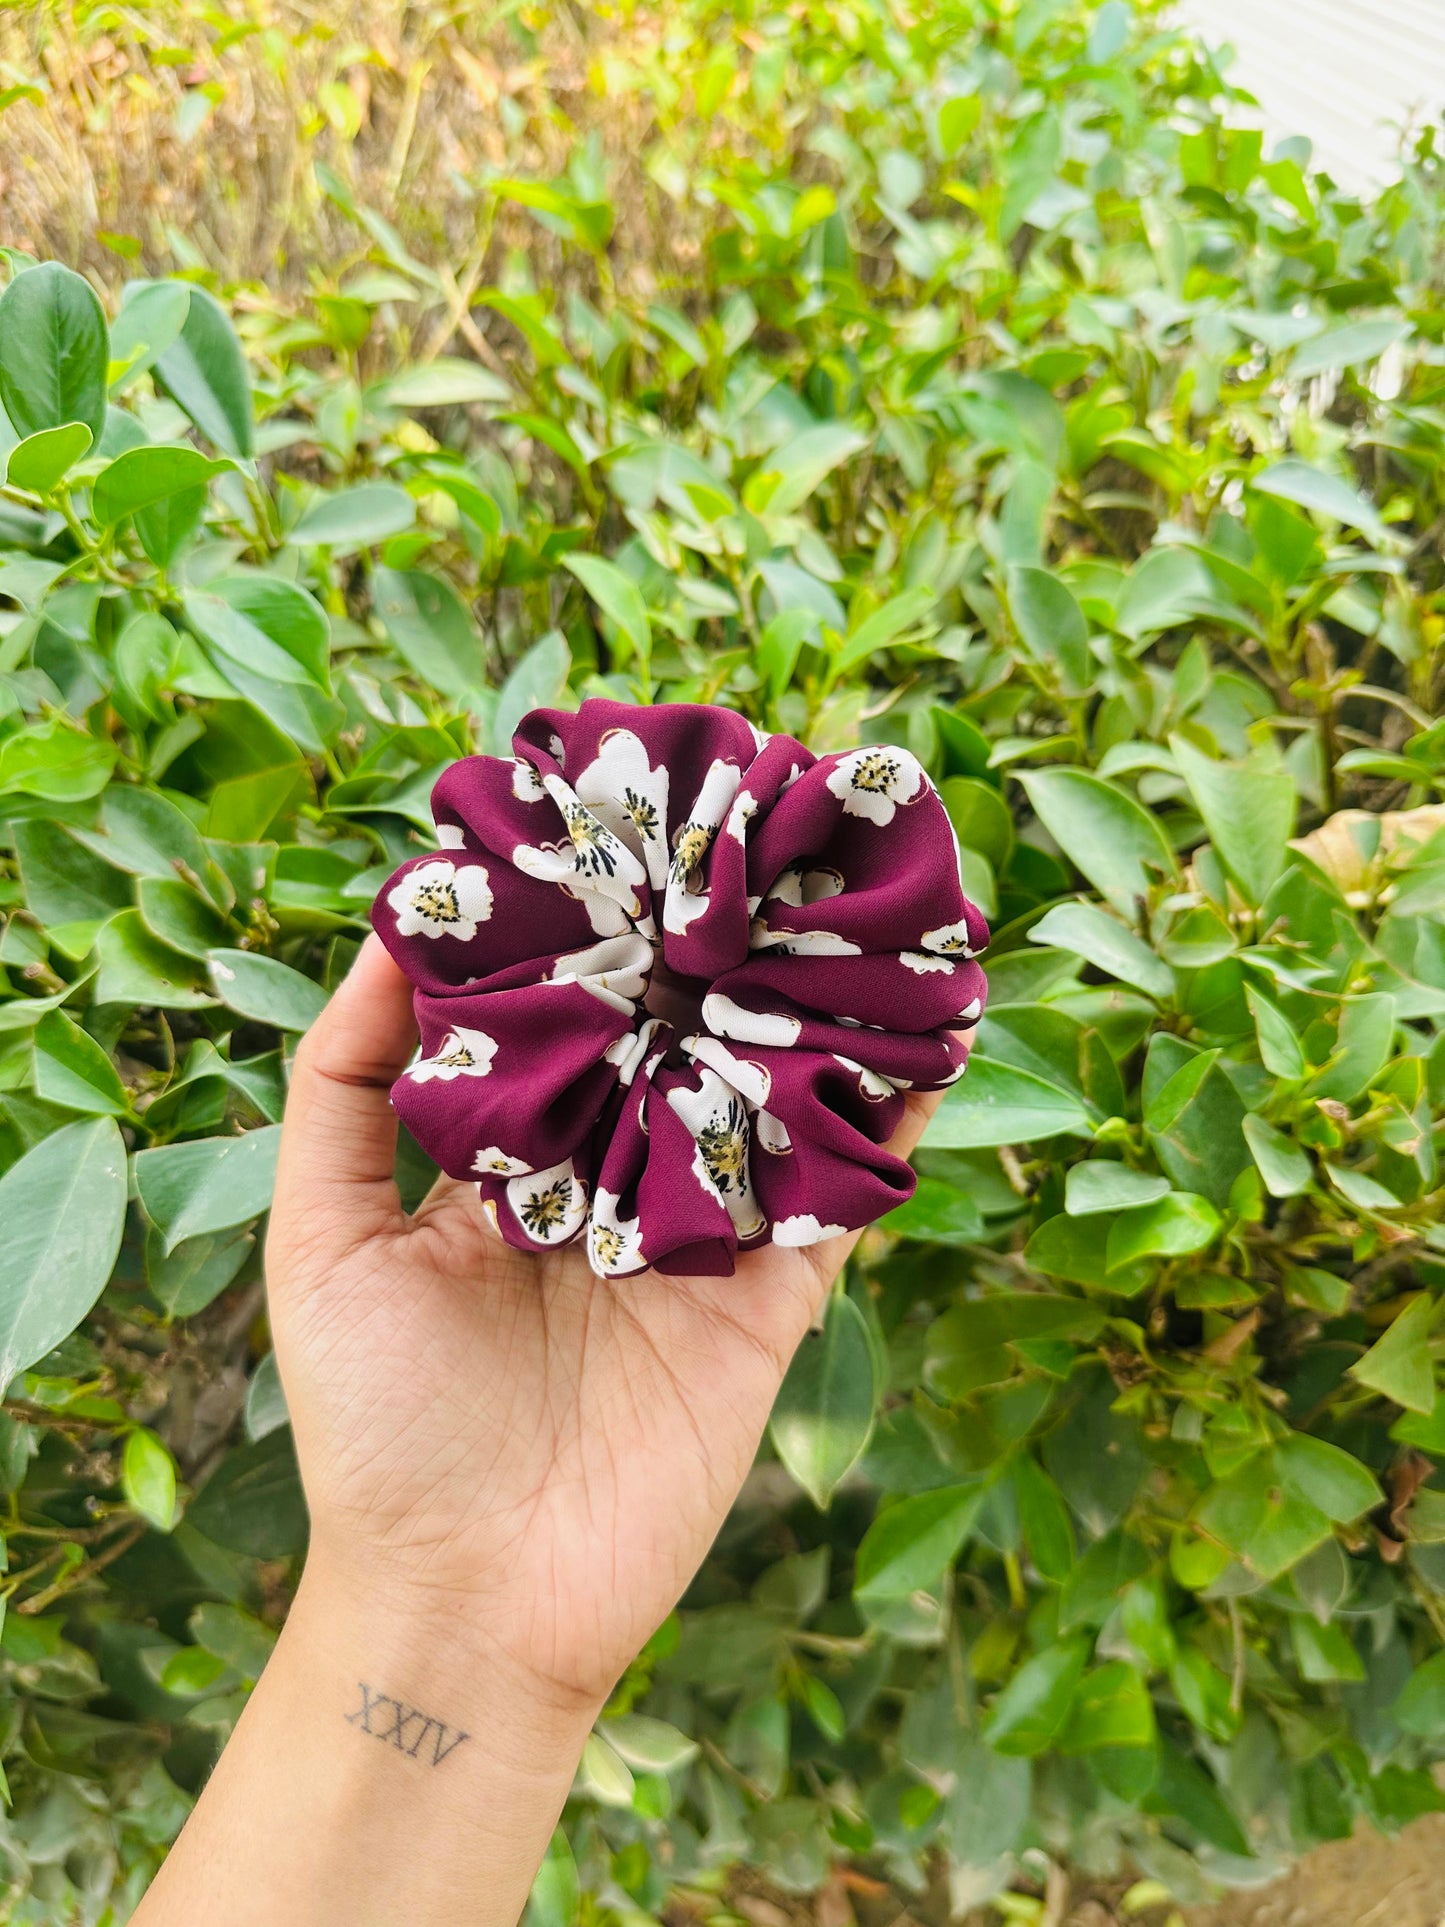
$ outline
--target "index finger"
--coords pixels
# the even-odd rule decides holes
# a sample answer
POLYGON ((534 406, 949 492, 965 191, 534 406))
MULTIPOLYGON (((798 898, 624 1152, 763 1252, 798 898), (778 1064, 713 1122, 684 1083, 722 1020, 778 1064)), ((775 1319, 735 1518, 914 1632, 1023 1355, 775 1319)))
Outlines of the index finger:
POLYGON ((403 1218, 394 1175, 398 1125, 388 1093, 414 1052, 417 1034, 409 982, 374 934, 367 937, 351 969, 301 1043, 297 1053, 285 1115, 271 1221, 271 1238, 284 1242, 303 1226, 335 1237, 338 1255, 379 1231, 398 1228, 403 1218))

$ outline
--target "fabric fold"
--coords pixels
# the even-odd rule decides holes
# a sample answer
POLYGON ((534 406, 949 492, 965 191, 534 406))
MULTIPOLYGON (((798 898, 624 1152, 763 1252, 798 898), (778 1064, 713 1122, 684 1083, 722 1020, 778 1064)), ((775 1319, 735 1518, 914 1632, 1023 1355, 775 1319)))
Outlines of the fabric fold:
POLYGON ((961 890, 953 829, 926 771, 907 751, 885 745, 820 756, 787 736, 764 736, 740 716, 704 705, 634 706, 590 699, 577 712, 534 710, 516 730, 512 757, 467 757, 444 772, 432 796, 440 848, 404 863, 377 895, 372 921, 413 986, 422 1048, 392 1091, 398 1115, 445 1172, 474 1181, 502 1237, 533 1252, 581 1240, 598 1275, 618 1279, 650 1267, 679 1275, 730 1274, 738 1253, 767 1243, 799 1246, 864 1225, 912 1194, 911 1170, 884 1148, 902 1117, 904 1091, 938 1089, 961 1075, 987 990, 979 962, 988 927, 961 890))

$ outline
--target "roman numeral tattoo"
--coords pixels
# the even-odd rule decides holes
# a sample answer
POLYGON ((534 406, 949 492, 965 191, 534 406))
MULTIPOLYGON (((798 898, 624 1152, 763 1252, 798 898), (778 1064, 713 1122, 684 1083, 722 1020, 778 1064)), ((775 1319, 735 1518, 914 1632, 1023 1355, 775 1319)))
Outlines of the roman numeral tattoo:
POLYGON ((424 1760, 433 1767, 438 1766, 470 1736, 390 1696, 376 1692, 366 1682, 358 1682, 361 1698, 360 1707, 345 1716, 348 1723, 411 1757, 424 1760))

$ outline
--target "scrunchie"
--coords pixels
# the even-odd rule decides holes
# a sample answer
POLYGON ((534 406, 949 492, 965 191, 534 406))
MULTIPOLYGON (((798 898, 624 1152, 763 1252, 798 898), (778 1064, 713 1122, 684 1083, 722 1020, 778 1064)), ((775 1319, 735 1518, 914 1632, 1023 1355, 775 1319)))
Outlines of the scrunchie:
POLYGON ((938 1089, 961 1075, 984 998, 984 917, 961 893, 954 835, 940 798, 915 756, 888 745, 817 756, 789 736, 764 736, 742 717, 715 707, 585 701, 579 711, 535 710, 515 732, 513 759, 472 756, 447 769, 432 794, 440 851, 407 861, 378 893, 372 919, 394 958, 414 983, 421 1054, 393 1086, 393 1106, 421 1146, 450 1176, 472 1179, 508 1243, 533 1252, 585 1237, 593 1271, 612 1279, 651 1267, 674 1275, 731 1274, 735 1252, 767 1244, 802 1246, 866 1224, 912 1195, 913 1172, 883 1147, 900 1123, 905 1089, 938 1089))

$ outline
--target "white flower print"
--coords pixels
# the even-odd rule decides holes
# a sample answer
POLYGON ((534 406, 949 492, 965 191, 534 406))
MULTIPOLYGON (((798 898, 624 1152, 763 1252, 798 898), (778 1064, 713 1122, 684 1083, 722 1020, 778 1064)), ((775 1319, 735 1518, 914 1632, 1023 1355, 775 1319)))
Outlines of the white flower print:
POLYGON ((740 1239, 752 1238, 766 1225, 752 1190, 749 1164, 750 1134, 747 1111, 743 1098, 724 1080, 709 1070, 701 1071, 698 1091, 676 1088, 668 1092, 668 1102, 693 1136, 695 1147, 692 1169, 702 1186, 724 1206, 740 1239))
POLYGON ((526 1162, 511 1156, 494 1146, 477 1150, 471 1170, 478 1175, 511 1177, 529 1173, 531 1168, 526 1162))
POLYGON ((459 864, 440 858, 420 864, 408 873, 388 892, 387 903, 397 917, 397 933, 404 937, 422 935, 434 939, 447 935, 468 942, 476 936, 478 926, 492 916, 493 898, 487 869, 480 863, 459 864))
POLYGON ((982 1002, 980 998, 975 997, 957 1013, 955 1021, 965 1025, 975 1023, 982 1014, 982 1002))
POLYGON ((836 1224, 824 1224, 813 1214, 799 1214, 774 1221, 772 1237, 774 1245, 785 1247, 806 1247, 845 1233, 847 1227, 836 1224))
POLYGON ((640 915, 641 906, 634 887, 645 880, 647 874, 636 855, 583 804, 560 778, 548 775, 542 779, 547 794, 553 798, 567 828, 567 840, 534 845, 517 844, 510 853, 516 868, 540 881, 559 885, 583 905, 596 935, 621 936, 640 915))
POLYGON ((462 849, 465 844, 465 834, 462 826, 437 820, 435 827, 438 846, 443 849, 462 849))
POLYGON ((934 973, 952 974, 954 970, 954 963, 948 957, 906 950, 899 953, 899 962, 906 968, 915 974, 922 975, 934 973))
POLYGON ((838 1053, 833 1053, 836 1062, 849 1071, 858 1075, 861 1094, 871 1100, 877 1101, 896 1094, 894 1084, 887 1078, 838 1053))
POLYGON ((507 1203, 530 1240, 541 1245, 558 1245, 569 1241, 581 1226, 587 1209, 586 1187, 577 1179, 571 1159, 543 1170, 511 1179, 506 1188, 507 1203))
POLYGON ((782 1013, 753 1011, 738 1004, 721 992, 711 992, 704 998, 702 1016, 708 1030, 715 1035, 728 1037, 738 1042, 777 1047, 788 1047, 796 1043, 803 1027, 798 1019, 782 1013))
POLYGON ((897 805, 911 803, 928 784, 921 766, 911 752, 888 745, 853 750, 838 759, 826 780, 828 789, 842 800, 844 813, 864 817, 881 827, 893 821, 897 805))
POLYGON ((819 930, 799 932, 771 929, 762 918, 754 919, 750 929, 750 950, 771 950, 783 955, 815 956, 861 955, 860 946, 835 933, 819 930))
POLYGON ((771 1089, 771 1075, 765 1066, 754 1061, 737 1058, 719 1038, 694 1034, 682 1040, 682 1048, 685 1054, 715 1071, 754 1107, 766 1105, 771 1089))
POLYGON ((670 864, 667 841, 669 773, 665 765, 651 766, 645 745, 637 735, 627 729, 614 729, 603 735, 597 757, 578 776, 575 786, 576 796, 616 836, 642 859, 654 890, 664 889, 670 864))
POLYGON ((764 1109, 756 1111, 754 1119, 754 1134, 756 1143, 765 1151, 773 1155, 786 1155, 792 1151, 792 1141, 787 1128, 780 1119, 764 1109))
POLYGON ((512 763, 512 792, 517 799, 531 803, 545 800, 547 794, 539 774, 532 764, 521 758, 513 758, 512 763))
POLYGON ((435 1080, 448 1082, 462 1076, 483 1077, 490 1073, 497 1048, 495 1040, 479 1030, 456 1025, 448 1032, 436 1054, 429 1058, 420 1059, 409 1067, 407 1074, 417 1083, 435 1080))
POLYGON ((923 949, 940 955, 972 959, 978 953, 970 946, 968 925, 961 920, 923 933, 921 943, 923 949))
POLYGON ((718 758, 711 765, 686 821, 680 826, 674 838, 672 863, 667 880, 662 919, 665 932, 680 934, 709 907, 709 896, 698 880, 698 867, 706 854, 736 794, 741 774, 737 767, 718 758))
POLYGON ((603 1277, 615 1277, 644 1267, 646 1262, 642 1252, 638 1217, 622 1220, 618 1215, 619 1197, 599 1186, 594 1195, 588 1219, 587 1244, 589 1262, 594 1273, 603 1277))
POLYGON ((602 940, 582 951, 559 957, 548 980, 557 985, 577 983, 590 994, 629 1017, 646 991, 652 951, 646 939, 634 933, 602 940))
POLYGON ((760 807, 760 800, 747 791, 739 791, 729 810, 724 827, 725 833, 740 843, 745 843, 748 823, 755 817, 760 807))
POLYGON ((617 1066, 619 1084, 624 1088, 631 1085, 643 1061, 660 1026, 661 1019, 649 1018, 638 1031, 626 1033, 609 1045, 604 1053, 604 1060, 617 1066))
POLYGON ((838 871, 828 868, 821 868, 805 871, 799 865, 790 865, 781 872, 766 892, 766 899, 797 907, 829 899, 842 893, 845 887, 844 879, 838 871))

